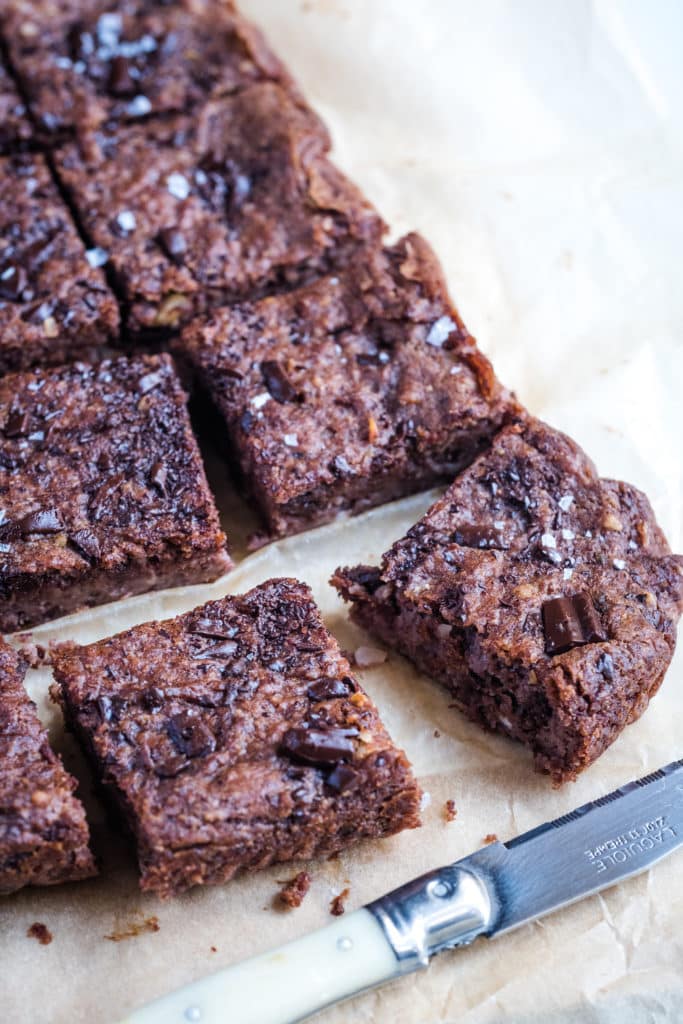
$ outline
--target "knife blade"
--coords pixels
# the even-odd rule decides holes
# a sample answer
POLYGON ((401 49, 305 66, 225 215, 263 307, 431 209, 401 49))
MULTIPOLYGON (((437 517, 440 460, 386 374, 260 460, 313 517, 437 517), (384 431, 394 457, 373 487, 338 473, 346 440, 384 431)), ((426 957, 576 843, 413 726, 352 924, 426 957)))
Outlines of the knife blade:
POLYGON ((292 1024, 331 1004, 426 966, 435 954, 467 944, 480 936, 495 937, 640 873, 683 845, 683 763, 683 759, 507 842, 496 842, 450 865, 425 874, 333 924, 274 950, 226 969, 163 998, 128 1017, 125 1024, 292 1024))

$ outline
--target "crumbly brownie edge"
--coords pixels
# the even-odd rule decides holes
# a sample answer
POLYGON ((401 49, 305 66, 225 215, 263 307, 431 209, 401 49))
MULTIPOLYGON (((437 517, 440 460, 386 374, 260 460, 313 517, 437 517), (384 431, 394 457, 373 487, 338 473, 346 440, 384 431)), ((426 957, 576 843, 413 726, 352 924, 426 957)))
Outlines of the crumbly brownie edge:
POLYGON ((89 831, 83 806, 74 794, 77 787, 76 780, 66 771, 60 757, 50 749, 46 731, 39 723, 36 710, 22 686, 27 665, 18 654, 2 643, 2 673, 13 675, 0 692, 0 704, 4 695, 24 701, 34 725, 33 735, 15 737, 28 759, 20 775, 6 765, 0 766, 0 802, 5 798, 12 802, 9 811, 11 822, 9 832, 3 833, 2 820, 4 808, 0 807, 0 894, 9 894, 27 886, 45 886, 86 879, 98 873, 89 845, 89 831), (55 819, 41 836, 40 818, 58 802, 62 805, 55 819))

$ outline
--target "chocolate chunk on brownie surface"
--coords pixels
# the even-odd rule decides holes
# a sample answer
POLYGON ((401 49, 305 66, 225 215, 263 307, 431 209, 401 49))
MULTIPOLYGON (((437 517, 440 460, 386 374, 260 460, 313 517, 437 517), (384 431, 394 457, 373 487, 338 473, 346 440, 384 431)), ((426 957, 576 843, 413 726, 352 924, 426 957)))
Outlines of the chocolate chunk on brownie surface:
POLYGON ((333 583, 353 605, 352 618, 412 659, 418 667, 448 686, 464 713, 483 726, 507 734, 531 747, 537 767, 560 781, 572 778, 592 762, 645 707, 660 685, 674 651, 677 622, 683 607, 683 558, 672 555, 646 497, 628 484, 599 478, 591 462, 574 441, 533 419, 501 430, 490 451, 478 458, 414 527, 384 555, 380 568, 364 566, 338 570, 333 583))
POLYGON ((119 308, 106 284, 97 254, 88 253, 78 235, 69 213, 52 180, 43 156, 31 154, 0 158, 0 373, 40 364, 51 364, 85 356, 98 347, 115 339, 118 333, 119 308))
POLYGON ((304 104, 286 69, 270 50, 260 32, 224 0, 123 0, 115 5, 108 0, 18 0, 5 15, 5 32, 13 63, 23 83, 39 128, 49 136, 79 130, 113 120, 129 121, 165 113, 184 113, 209 100, 228 95, 256 81, 278 81, 304 104))
POLYGON ((148 590, 215 579, 231 565, 185 406, 185 397, 169 356, 119 359, 92 366, 81 364, 9 375, 0 380, 0 632, 11 632, 89 606, 148 590))
POLYGON ((15 152, 26 147, 31 140, 33 135, 32 127, 28 118, 25 106, 18 93, 15 84, 4 65, 0 54, 0 155, 15 152))
POLYGON ((136 126, 124 125, 90 134, 55 151, 56 165, 93 243, 107 251, 128 311, 128 325, 133 331, 174 328, 209 306, 291 286, 352 257, 361 246, 378 240, 384 225, 357 189, 327 160, 328 139, 280 86, 263 82, 205 106, 194 116, 180 115, 136 126))
POLYGON ((438 262, 425 241, 413 233, 390 248, 370 252, 342 273, 330 275, 290 293, 213 312, 185 329, 178 345, 221 414, 239 471, 273 535, 292 533, 331 519, 343 509, 356 512, 449 479, 477 455, 516 407, 462 323, 448 295, 438 262))
POLYGON ((89 836, 83 807, 74 795, 77 783, 65 770, 60 759, 50 748, 46 732, 22 684, 26 666, 18 654, 4 642, 0 640, 0 894, 6 894, 30 885, 47 885, 82 879, 96 874, 95 865, 88 846, 89 836))
POLYGON ((172 620, 145 624, 89 646, 60 645, 53 654, 57 694, 73 729, 135 838, 143 888, 168 897, 198 884, 225 882, 239 869, 255 870, 276 862, 334 853, 360 838, 385 836, 419 824, 420 792, 404 754, 392 743, 372 703, 351 674, 349 665, 323 624, 307 586, 290 578, 265 582, 246 594, 212 602, 172 620))

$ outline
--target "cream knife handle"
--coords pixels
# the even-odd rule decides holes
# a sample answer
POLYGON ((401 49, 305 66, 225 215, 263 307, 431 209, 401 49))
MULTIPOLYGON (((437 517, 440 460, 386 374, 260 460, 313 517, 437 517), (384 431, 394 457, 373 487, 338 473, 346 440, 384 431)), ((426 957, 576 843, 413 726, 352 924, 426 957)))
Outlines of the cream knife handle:
POLYGON ((135 1012, 120 1024, 292 1024, 331 1004, 396 977, 401 973, 399 963, 378 920, 364 908, 340 918, 331 925, 293 941, 277 949, 242 962, 187 986, 135 1012))

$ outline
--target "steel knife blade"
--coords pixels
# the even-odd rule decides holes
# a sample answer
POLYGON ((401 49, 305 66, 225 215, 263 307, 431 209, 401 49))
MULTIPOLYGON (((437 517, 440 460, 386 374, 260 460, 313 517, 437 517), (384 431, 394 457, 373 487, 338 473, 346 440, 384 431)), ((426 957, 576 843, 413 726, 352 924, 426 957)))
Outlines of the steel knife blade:
POLYGON ((132 1014, 124 1024, 292 1024, 331 1004, 428 965, 431 957, 447 949, 465 945, 480 936, 494 937, 640 873, 683 845, 683 763, 682 759, 507 842, 496 842, 446 867, 432 871, 322 929, 194 983, 132 1014))

